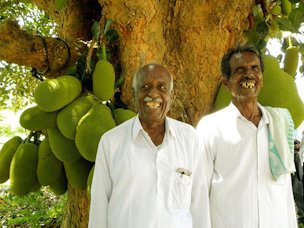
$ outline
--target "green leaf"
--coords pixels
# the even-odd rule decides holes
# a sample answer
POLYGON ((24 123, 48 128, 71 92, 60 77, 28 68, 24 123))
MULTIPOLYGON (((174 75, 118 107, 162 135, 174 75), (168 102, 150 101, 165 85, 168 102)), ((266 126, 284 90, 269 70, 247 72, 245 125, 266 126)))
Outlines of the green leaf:
POLYGON ((302 0, 289 0, 289 2, 294 4, 300 2, 302 0))
POLYGON ((304 14, 302 10, 298 9, 293 9, 290 13, 288 17, 288 18, 292 23, 294 27, 295 31, 293 32, 297 32, 299 29, 304 19, 304 14))
POLYGON ((58 11, 59 11, 64 8, 67 2, 67 0, 55 0, 55 6, 58 11))
POLYGON ((91 29, 92 34, 95 39, 98 40, 100 35, 100 26, 98 21, 95 21, 92 26, 91 29))
POLYGON ((106 34, 105 33, 106 37, 107 43, 111 43, 117 41, 119 38, 118 32, 114 29, 109 29, 111 30, 108 30, 106 34))
POLYGON ((109 18, 106 22, 104 29, 104 34, 106 34, 107 33, 109 29, 111 24, 112 24, 113 21, 110 19, 109 18))
POLYGON ((294 26, 292 22, 293 21, 288 20, 290 19, 284 18, 277 18, 276 20, 279 25, 280 30, 282 31, 286 31, 297 32, 297 31, 294 26))

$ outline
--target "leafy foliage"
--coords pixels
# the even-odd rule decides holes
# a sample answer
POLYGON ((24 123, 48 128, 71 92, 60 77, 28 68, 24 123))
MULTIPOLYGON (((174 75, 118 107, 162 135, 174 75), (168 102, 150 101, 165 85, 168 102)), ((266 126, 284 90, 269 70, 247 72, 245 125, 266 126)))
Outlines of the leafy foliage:
MULTIPOLYGON (((249 30, 244 31, 247 37, 250 42, 255 44, 259 49, 265 52, 267 43, 270 38, 274 39, 278 39, 282 46, 281 51, 282 49, 283 54, 289 46, 295 46, 300 48, 300 50, 304 48, 303 40, 301 41, 298 37, 303 35, 303 31, 301 31, 303 25, 304 19, 304 2, 296 0, 278 0, 274 1, 258 1, 261 3, 254 6, 252 13, 253 22, 250 26, 249 30)), ((303 74, 304 70, 303 66, 304 62, 302 57, 302 63, 299 71, 303 74)), ((304 51, 300 51, 300 54, 304 55, 304 51)))
POLYGON ((62 220, 63 215, 63 211, 66 200, 66 195, 60 196, 56 196, 50 191, 46 188, 44 188, 40 191, 29 194, 23 197, 18 197, 11 194, 7 185, 0 185, 0 223, 1 227, 60 227, 62 220))
MULTIPOLYGON (((39 81, 33 77, 31 68, 8 63, 4 61, 0 61, 0 110, 10 109, 15 111, 24 107, 33 101, 33 91, 39 81)), ((34 34, 38 34, 44 36, 54 36, 57 31, 57 26, 48 16, 45 12, 38 9, 38 8, 31 4, 13 0, 2 0, 0 3, 0 23, 5 20, 9 20, 18 21, 18 24, 25 30, 34 34)))

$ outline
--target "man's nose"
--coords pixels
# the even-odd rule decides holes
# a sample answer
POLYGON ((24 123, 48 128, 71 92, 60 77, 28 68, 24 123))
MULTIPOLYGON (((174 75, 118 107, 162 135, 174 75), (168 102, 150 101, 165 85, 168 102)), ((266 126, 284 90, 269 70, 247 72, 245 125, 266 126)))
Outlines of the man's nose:
POLYGON ((154 86, 150 88, 148 95, 153 98, 158 96, 159 95, 159 91, 158 91, 157 87, 154 87, 154 86))

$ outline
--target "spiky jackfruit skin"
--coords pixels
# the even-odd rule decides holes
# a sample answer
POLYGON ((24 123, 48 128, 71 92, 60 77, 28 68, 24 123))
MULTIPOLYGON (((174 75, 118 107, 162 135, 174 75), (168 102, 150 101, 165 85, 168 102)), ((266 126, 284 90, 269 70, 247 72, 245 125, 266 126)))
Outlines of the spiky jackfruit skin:
POLYGON ((54 183, 50 184, 49 186, 52 191, 57 195, 61 195, 65 193, 67 190, 67 184, 68 186, 67 181, 68 183, 66 176, 64 168, 61 171, 60 175, 59 176, 54 183))
POLYGON ((77 125, 79 121, 89 110, 92 106, 92 105, 97 104, 97 101, 93 95, 84 95, 77 98, 61 110, 58 112, 57 119, 57 124, 58 128, 60 131, 66 138, 74 140, 75 138, 77 125))
POLYGON ((80 95, 82 88, 81 83, 76 77, 65 75, 57 78, 51 79, 46 80, 40 83, 36 88, 34 94, 34 98, 36 103, 40 109, 46 112, 53 112, 59 110, 68 104, 80 95))
POLYGON ((276 58, 269 55, 263 56, 265 66, 264 77, 264 86, 261 91, 258 97, 258 101, 262 104, 274 107, 287 108, 289 111, 293 119, 296 129, 304 119, 304 104, 300 97, 293 77, 284 71, 280 69, 279 64, 276 58))
POLYGON ((284 60, 284 71, 294 77, 296 76, 297 69, 298 67, 299 49, 298 47, 292 46, 286 49, 284 60))
POLYGON ((19 122, 22 127, 29 130, 36 131, 40 131, 49 128, 55 127, 56 125, 56 120, 57 112, 46 112, 41 110, 38 106, 34 106, 29 108, 22 112, 21 116, 20 114, 19 122))
POLYGON ((101 101, 105 101, 109 100, 113 96, 114 92, 115 74, 114 69, 112 64, 107 61, 103 60, 99 60, 96 64, 93 73, 93 92, 101 101))
POLYGON ((64 162, 69 161, 69 162, 74 161, 80 158, 81 156, 75 144, 75 141, 67 138, 62 135, 58 128, 50 128, 48 129, 47 130, 48 136, 51 149, 54 154, 60 161, 64 162))
POLYGON ((31 143, 20 144, 14 155, 11 163, 10 172, 10 189, 12 193, 18 196, 22 196, 27 194, 32 191, 36 190, 40 186, 36 175, 38 159, 38 145, 31 143))
POLYGON ((87 190, 87 196, 90 201, 91 197, 91 190, 92 180, 93 178, 95 165, 93 165, 93 167, 91 169, 87 179, 87 187, 86 192, 87 190))
POLYGON ((125 109, 121 109, 117 111, 114 116, 115 123, 118 125, 132 118, 137 115, 136 113, 131 110, 125 109))
POLYGON ((101 137, 105 132, 111 129, 116 126, 110 110, 106 105, 100 104, 92 107, 85 116, 82 117, 78 124, 76 132, 75 142, 78 149, 80 153, 83 157, 89 161, 93 162, 95 161, 98 144, 101 137))
POLYGON ((81 190, 85 190, 87 186, 87 182, 88 176, 92 167, 94 163, 92 163, 88 161, 81 157, 81 158, 76 161, 72 162, 64 162, 64 167, 66 175, 68 182, 73 188, 81 190))
POLYGON ((63 167, 63 163, 58 159, 56 157, 53 153, 50 146, 48 137, 47 139, 46 137, 40 144, 39 146, 38 153, 37 176, 39 183, 43 186, 47 186, 55 182, 58 178, 62 171, 63 167))
POLYGON ((10 169, 11 161, 18 147, 22 142, 22 138, 18 136, 14 136, 6 142, 3 145, 0 152, 0 183, 2 183, 6 182, 9 178, 10 169))

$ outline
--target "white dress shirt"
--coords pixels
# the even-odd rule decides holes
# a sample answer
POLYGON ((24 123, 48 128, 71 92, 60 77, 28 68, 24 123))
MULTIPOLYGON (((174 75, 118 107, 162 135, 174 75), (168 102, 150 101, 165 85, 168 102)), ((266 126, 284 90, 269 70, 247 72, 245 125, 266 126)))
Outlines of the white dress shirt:
POLYGON ((203 167, 202 155, 199 151, 198 139, 194 127, 167 117, 165 123, 166 129, 164 141, 159 147, 155 146, 148 135, 141 126, 138 115, 104 134, 99 144, 91 190, 91 198, 89 228, 193 228, 210 228, 210 217, 208 195, 208 189, 203 167), (176 172, 179 167, 192 172, 190 176, 176 172))
POLYGON ((290 175, 281 176, 278 181, 275 181, 272 176, 269 165, 268 138, 268 120, 263 107, 258 105, 262 112, 262 117, 257 127, 251 122, 241 115, 237 108, 231 103, 229 106, 217 112, 204 117, 200 121, 197 127, 197 131, 209 164, 207 173, 208 179, 210 199, 211 222, 213 228, 295 228, 297 225, 290 175))

